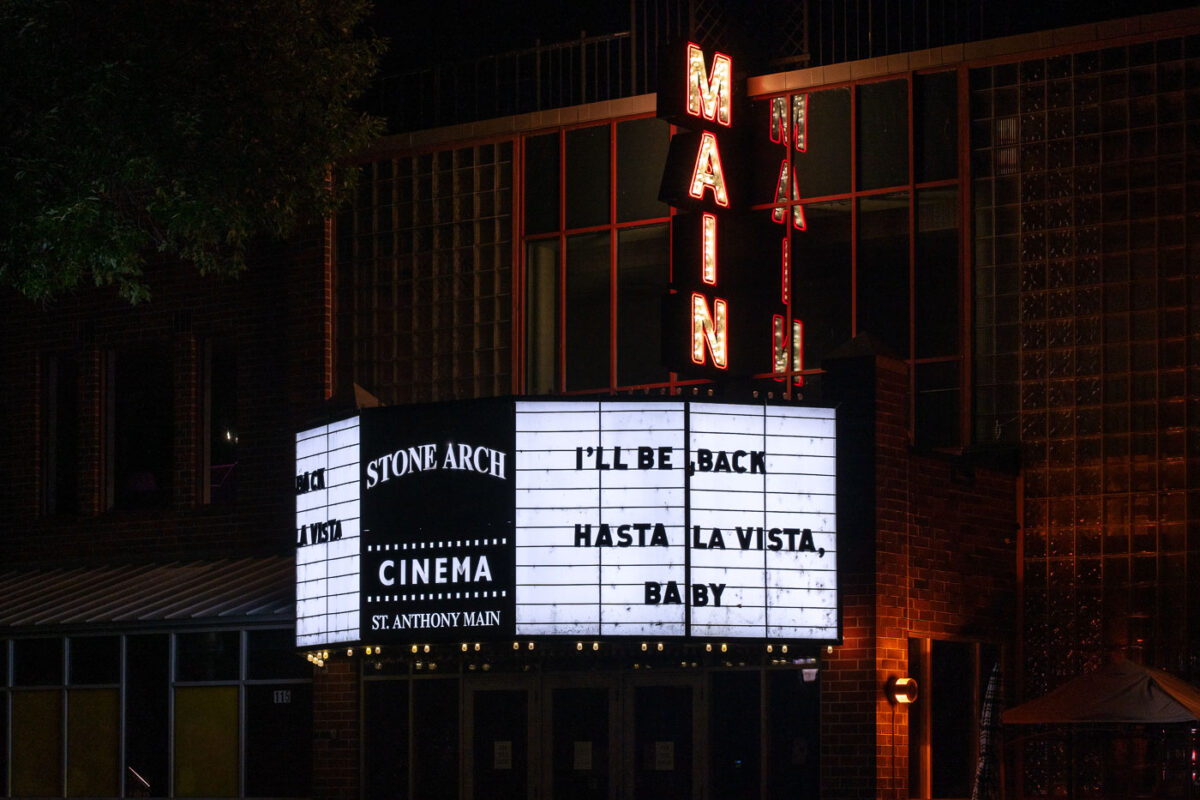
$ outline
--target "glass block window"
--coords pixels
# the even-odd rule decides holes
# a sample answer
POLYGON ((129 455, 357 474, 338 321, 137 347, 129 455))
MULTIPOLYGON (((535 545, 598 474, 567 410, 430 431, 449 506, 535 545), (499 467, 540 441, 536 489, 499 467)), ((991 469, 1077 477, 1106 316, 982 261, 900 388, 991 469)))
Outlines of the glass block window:
POLYGON ((1200 504, 1196 491, 1200 421, 1194 401, 1200 381, 1196 244, 1200 237, 1200 135, 1194 110, 1200 106, 1200 45, 1176 38, 973 69, 969 76, 974 257, 975 339, 974 439, 1019 445, 1024 469, 1024 550, 1027 695, 1037 695, 1072 675, 1103 664, 1111 649, 1122 649, 1149 664, 1196 676, 1194 632, 1198 618, 1194 558, 1188 559, 1187 531, 1195 532, 1200 504))
POLYGON ((386 403, 425 402, 511 393, 513 218, 513 144, 509 140, 371 162, 364 165, 352 207, 338 217, 335 228, 337 368, 342 379, 351 378, 386 403))

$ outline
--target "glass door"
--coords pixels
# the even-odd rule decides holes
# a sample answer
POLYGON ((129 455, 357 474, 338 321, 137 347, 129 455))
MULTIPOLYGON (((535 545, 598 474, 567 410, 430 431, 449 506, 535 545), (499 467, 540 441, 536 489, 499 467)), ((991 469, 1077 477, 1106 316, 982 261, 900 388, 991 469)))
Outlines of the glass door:
POLYGON ((538 796, 532 789, 537 779, 536 759, 531 759, 531 753, 537 753, 539 745, 537 738, 538 726, 530 725, 536 698, 531 682, 517 679, 497 681, 464 681, 464 718, 466 725, 465 797, 493 800, 524 800, 538 796))
POLYGON ((702 683, 697 675, 645 675, 625 677, 623 712, 624 720, 624 796, 640 800, 691 800, 702 796, 706 766, 705 750, 696 744, 703 741, 704 716, 700 700, 702 683))
POLYGON ((619 715, 614 711, 617 682, 612 676, 573 676, 549 681, 544 689, 543 726, 546 732, 544 780, 548 789, 548 796, 554 800, 614 800, 617 796, 617 766, 620 762, 620 751, 613 744, 621 734, 618 727, 619 715))

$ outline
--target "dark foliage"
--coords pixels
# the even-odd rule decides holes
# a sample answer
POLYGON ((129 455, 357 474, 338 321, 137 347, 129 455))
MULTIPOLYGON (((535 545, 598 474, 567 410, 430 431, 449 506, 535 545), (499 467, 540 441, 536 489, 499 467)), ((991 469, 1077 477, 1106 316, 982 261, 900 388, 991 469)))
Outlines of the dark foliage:
POLYGON ((149 297, 146 263, 156 252, 190 261, 204 273, 234 275, 244 268, 246 247, 255 237, 287 237, 301 221, 329 214, 339 197, 329 187, 350 188, 354 172, 343 160, 366 145, 379 130, 378 122, 356 111, 354 100, 369 84, 383 46, 380 40, 356 36, 356 28, 370 7, 362 0, 0 0, 0 235, 0 284, 42 301, 87 284, 112 285, 131 303, 149 297))

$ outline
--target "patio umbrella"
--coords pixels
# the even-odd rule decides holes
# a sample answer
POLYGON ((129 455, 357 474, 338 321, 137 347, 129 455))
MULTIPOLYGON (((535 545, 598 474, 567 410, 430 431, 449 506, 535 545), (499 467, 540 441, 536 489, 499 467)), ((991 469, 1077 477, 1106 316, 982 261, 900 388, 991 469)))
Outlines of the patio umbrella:
POLYGON ((1002 719, 1005 724, 1122 723, 1157 725, 1200 720, 1200 691, 1186 682, 1163 671, 1126 660, 1112 662, 1098 670, 1072 679, 1045 695, 1003 712, 1002 719))

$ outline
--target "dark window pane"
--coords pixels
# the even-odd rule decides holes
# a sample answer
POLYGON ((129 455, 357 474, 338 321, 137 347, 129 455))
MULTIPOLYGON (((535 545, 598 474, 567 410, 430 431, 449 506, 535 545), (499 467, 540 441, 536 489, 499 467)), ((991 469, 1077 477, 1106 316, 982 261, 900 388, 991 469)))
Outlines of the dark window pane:
POLYGON ((909 194, 899 193, 859 199, 857 294, 857 332, 869 332, 882 341, 894 356, 905 359, 909 358, 909 194))
POLYGON ((917 364, 916 369, 916 441, 922 448, 954 448, 959 446, 959 406, 960 394, 958 361, 917 364))
POLYGON ((565 188, 566 228, 577 228, 609 223, 610 179, 609 126, 603 125, 568 131, 565 135, 566 164, 565 177, 565 188))
POLYGON ((865 190, 908 184, 908 138, 907 83, 904 79, 858 86, 857 132, 858 189, 865 190))
POLYGON ((474 730, 473 777, 477 787, 486 787, 486 795, 497 800, 522 800, 528 796, 528 692, 521 690, 476 690, 474 694, 473 726, 474 730))
POLYGON ((760 672, 729 671, 712 673, 711 752, 713 756, 712 772, 715 797, 752 799, 759 797, 761 749, 760 722, 760 672))
POLYGON ((791 264, 793 317, 803 322, 803 367, 818 368, 827 354, 851 338, 852 315, 851 200, 843 200, 805 205, 807 229, 791 233, 791 264))
POLYGON ((239 676, 240 634, 234 631, 178 634, 176 638, 176 678, 181 681, 222 681, 237 680, 239 676))
POLYGON ((917 200, 917 230, 915 276, 916 330, 916 358, 956 355, 959 349, 958 331, 959 323, 959 259, 958 248, 956 188, 918 191, 917 200))
POLYGON ((603 388, 609 386, 610 344, 610 277, 609 234, 605 232, 568 237, 565 267, 566 275, 566 389, 571 390, 603 388))
MULTIPOLYGON (((755 205, 775 202, 782 168, 784 169, 789 155, 788 146, 791 135, 791 117, 786 113, 791 99, 788 95, 753 102, 750 107, 751 131, 749 152, 750 164, 749 184, 750 188, 749 203, 755 205)), ((795 152, 796 168, 801 169, 801 163, 806 157, 803 152, 795 152)))
POLYGON ((793 161, 800 197, 814 197, 845 193, 851 190, 851 165, 850 92, 848 88, 808 93, 805 113, 806 127, 804 152, 793 152, 793 161))
POLYGON ((257 684, 246 686, 245 794, 249 797, 302 797, 311 794, 312 704, 311 686, 304 684, 257 684))
POLYGON ((69 642, 69 680, 72 685, 91 685, 118 684, 120 680, 120 639, 116 636, 72 637, 69 642))
POLYGON ((661 301, 668 288, 669 258, 668 228, 665 224, 619 231, 618 239, 617 287, 618 291, 617 312, 617 383, 626 386, 666 381, 670 375, 662 363, 659 344, 661 336, 661 301))
POLYGON ((693 689, 687 686, 637 686, 633 693, 634 715, 634 796, 641 798, 684 798, 692 796, 693 720, 693 689))
POLYGON ((957 175, 957 74, 953 72, 943 72, 930 75, 918 75, 915 79, 915 132, 916 138, 915 159, 916 180, 920 182, 949 179, 957 175))
POLYGON ((173 788, 175 797, 232 797, 238 795, 240 758, 239 735, 239 692, 237 686, 176 687, 174 691, 173 722, 173 788))
POLYGON ((454 679, 436 679, 430 680, 414 681, 413 729, 421 734, 414 738, 414 781, 420 796, 429 800, 456 800, 459 795, 458 779, 459 747, 458 719, 459 715, 459 681, 454 679))
MULTIPOLYGON (((0 725, 0 775, 9 775, 9 761, 10 725, 0 725)), ((0 713, 5 714, 4 719, 11 720, 11 701, 12 693, 5 692, 0 700, 0 713)))
POLYGON ((120 695, 116 688, 102 689, 73 689, 68 693, 67 750, 67 793, 69 797, 114 797, 118 792, 120 769, 120 695))
POLYGON ((667 205, 658 201, 659 186, 670 137, 669 125, 663 120, 648 118, 617 123, 617 222, 623 222, 667 216, 669 210, 667 205))
POLYGON ((553 730, 551 740, 553 744, 553 797, 573 798, 573 800, 606 800, 609 796, 610 759, 616 756, 610 753, 609 730, 609 693, 606 688, 553 688, 553 730), (591 761, 579 759, 576 754, 582 748, 591 761))
POLYGON ((211 343, 209 355, 208 400, 210 503, 232 502, 237 472, 238 421, 237 416, 237 362, 235 346, 230 340, 219 340, 211 343))
POLYGON ((63 640, 58 638, 17 639, 13 643, 13 685, 18 686, 57 686, 63 684, 63 640))
POLYGON ((253 680, 289 678, 311 678, 311 665, 296 651, 294 631, 290 629, 278 630, 252 631, 247 633, 247 679, 253 680))
POLYGON ((56 354, 46 358, 43 363, 44 374, 42 404, 44 409, 43 454, 43 512, 48 514, 63 513, 74 513, 78 511, 78 393, 79 389, 77 363, 73 354, 56 354))
POLYGON ((931 705, 931 780, 933 797, 968 797, 971 792, 971 780, 973 776, 972 743, 975 737, 973 687, 975 673, 971 645, 967 643, 934 640, 932 644, 931 683, 929 694, 931 705))
POLYGON ((125 753, 127 794, 131 796, 166 796, 169 734, 168 715, 170 682, 168 636, 164 634, 128 636, 126 642, 125 753), (134 772, 149 785, 145 788, 129 770, 134 772))
POLYGON ((820 748, 819 682, 815 673, 810 673, 811 681, 805 681, 803 672, 799 670, 771 671, 766 674, 768 693, 767 702, 769 751, 767 755, 768 777, 767 797, 819 797, 820 774, 819 765, 820 748))
POLYGON ((530 234, 550 232, 559 229, 559 177, 560 171, 559 148, 559 135, 555 133, 525 139, 525 233, 530 234))
POLYGON ((526 266, 526 325, 525 338, 526 368, 525 391, 531 394, 547 394, 558 390, 559 258, 559 239, 528 242, 526 266))
POLYGON ((409 725, 409 681, 389 680, 385 681, 364 681, 363 725, 364 747, 364 796, 381 800, 401 800, 408 797, 409 764, 408 759, 409 725))
POLYGON ((121 349, 113 354, 112 381, 113 501, 117 508, 141 508, 160 507, 169 503, 171 496, 173 465, 173 369, 166 347, 154 343, 121 349))
POLYGON ((13 797, 61 797, 63 793, 63 726, 62 722, 63 698, 61 690, 12 692, 11 788, 13 797))

